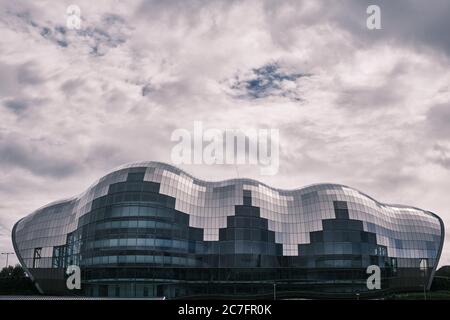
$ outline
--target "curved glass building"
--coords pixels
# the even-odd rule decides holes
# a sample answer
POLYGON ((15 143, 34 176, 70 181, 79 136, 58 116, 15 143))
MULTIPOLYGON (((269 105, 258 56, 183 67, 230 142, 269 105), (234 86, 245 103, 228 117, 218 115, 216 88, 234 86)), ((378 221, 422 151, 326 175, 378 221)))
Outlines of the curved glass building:
POLYGON ((319 184, 293 190, 276 189, 254 180, 240 179, 212 182, 200 180, 173 166, 156 162, 145 162, 124 166, 100 179, 80 196, 47 205, 17 222, 12 233, 14 247, 20 262, 39 290, 45 294, 120 297, 165 297, 170 298, 215 297, 269 298, 298 297, 345 297, 381 295, 393 291, 422 291, 430 286, 443 247, 444 229, 442 220, 431 212, 407 206, 383 204, 350 187, 333 184, 319 184), (66 285, 67 266, 78 265, 81 271, 81 289, 69 290, 66 285), (378 265, 381 272, 381 287, 369 291, 367 266, 378 265))

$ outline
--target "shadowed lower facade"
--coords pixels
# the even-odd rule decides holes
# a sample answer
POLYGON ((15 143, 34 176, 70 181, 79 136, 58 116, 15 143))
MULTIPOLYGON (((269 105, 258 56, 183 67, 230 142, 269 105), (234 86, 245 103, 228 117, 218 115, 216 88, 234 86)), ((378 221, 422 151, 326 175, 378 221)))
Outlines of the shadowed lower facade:
POLYGON ((333 184, 319 184, 293 190, 276 189, 254 180, 240 179, 212 182, 200 180, 175 167, 160 162, 144 162, 124 166, 102 178, 79 196, 47 205, 17 222, 12 231, 13 245, 20 262, 42 294, 117 297, 147 297, 192 298, 200 297, 253 298, 323 297, 327 298, 363 296, 379 296, 390 292, 429 290, 443 246, 444 228, 442 220, 433 213, 412 207, 384 204, 350 187, 333 184), (68 290, 66 286, 66 268, 75 264, 81 268, 81 290, 68 290), (368 290, 366 267, 377 264, 381 270, 381 290, 368 290))

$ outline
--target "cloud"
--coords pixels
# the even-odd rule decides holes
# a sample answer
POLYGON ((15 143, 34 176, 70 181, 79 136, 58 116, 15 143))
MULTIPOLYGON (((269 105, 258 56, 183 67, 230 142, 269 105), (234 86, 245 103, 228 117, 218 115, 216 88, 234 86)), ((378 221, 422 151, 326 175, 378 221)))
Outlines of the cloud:
POLYGON ((445 138, 449 139, 450 135, 450 103, 445 103, 443 104, 439 104, 432 107, 428 110, 427 115, 427 128, 431 133, 434 137, 441 138, 445 138))
POLYGON ((435 163, 442 166, 443 167, 450 170, 450 146, 448 143, 447 145, 440 143, 436 143, 433 147, 429 154, 429 158, 435 163))
POLYGON ((0 162, 4 168, 11 167, 19 167, 37 175, 63 178, 68 175, 76 172, 80 167, 71 153, 66 156, 62 150, 62 146, 43 140, 31 140, 24 137, 19 134, 8 134, 0 138, 0 162))
POLYGON ((432 5, 419 0, 401 0, 397 1, 381 0, 372 1, 368 0, 347 0, 331 4, 325 1, 319 1, 323 10, 316 10, 314 16, 310 18, 328 22, 347 31, 363 45, 372 45, 376 43, 390 43, 398 47, 409 47, 414 50, 434 50, 446 55, 450 56, 450 40, 443 31, 450 28, 448 17, 450 13, 450 3, 445 0, 434 1, 432 5), (366 20, 368 16, 365 11, 369 5, 378 5, 381 10, 382 30, 372 31, 366 28, 366 20))
MULTIPOLYGON (((449 39, 444 31, 448 29, 449 1, 440 0, 430 3, 418 1, 376 1, 382 8, 382 30, 370 31, 365 27, 368 1, 201 1, 154 1, 120 2, 79 0, 83 22, 79 31, 66 29, 65 14, 68 2, 2 2, 0 52, 0 214, 2 224, 10 228, 15 221, 47 202, 81 192, 97 178, 122 163, 143 160, 170 161, 172 131, 178 128, 192 130, 194 121, 202 121, 206 127, 222 129, 273 128, 280 130, 280 175, 259 177, 259 169, 251 166, 239 168, 239 175, 252 177, 281 188, 290 188, 320 182, 335 182, 351 185, 385 202, 403 203, 436 211, 450 226, 447 195, 450 178, 448 167, 450 94, 449 39)), ((205 179, 221 179, 237 176, 235 166, 183 166, 186 170, 205 179)), ((0 250, 10 250, 9 235, 0 239, 0 250)), ((450 256, 446 247, 442 262, 450 263, 450 256)))
POLYGON ((24 86, 36 86, 42 84, 43 79, 40 76, 40 71, 34 63, 29 61, 24 63, 12 64, 5 64, 0 61, 0 66, 2 73, 0 76, 0 92, 2 96, 7 95, 13 95, 20 91, 24 86))
POLYGON ((22 100, 8 100, 4 102, 4 106, 14 112, 19 113, 23 112, 24 111, 28 108, 28 104, 26 101, 22 100))

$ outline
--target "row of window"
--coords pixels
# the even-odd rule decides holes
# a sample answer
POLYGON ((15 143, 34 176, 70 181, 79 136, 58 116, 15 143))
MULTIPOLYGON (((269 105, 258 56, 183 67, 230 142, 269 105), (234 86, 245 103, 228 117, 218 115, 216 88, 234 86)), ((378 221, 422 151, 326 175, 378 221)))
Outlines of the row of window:
POLYGON ((135 228, 152 229, 150 228, 165 229, 177 229, 181 227, 176 224, 157 221, 151 220, 119 220, 117 221, 108 221, 95 224, 95 230, 105 230, 112 229, 127 228, 125 229, 135 228))
POLYGON ((121 255, 119 256, 100 256, 91 258, 83 259, 80 266, 100 265, 111 264, 149 264, 189 266, 195 266, 198 262, 192 258, 180 257, 176 257, 156 255, 121 255))

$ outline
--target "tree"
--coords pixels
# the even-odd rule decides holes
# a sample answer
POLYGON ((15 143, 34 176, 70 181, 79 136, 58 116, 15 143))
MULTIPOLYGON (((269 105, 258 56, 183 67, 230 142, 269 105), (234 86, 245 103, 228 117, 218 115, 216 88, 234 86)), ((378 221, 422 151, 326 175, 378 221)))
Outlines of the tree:
POLYGON ((450 291, 450 266, 444 266, 442 267, 436 271, 431 288, 431 291, 445 290, 450 291))
POLYGON ((20 265, 17 264, 17 265, 13 267, 13 266, 4 267, 0 272, 0 278, 5 279, 18 279, 22 278, 26 276, 25 273, 20 265))
POLYGON ((26 276, 25 272, 19 264, 15 266, 11 266, 5 267, 0 271, 0 294, 19 295, 38 294, 38 293, 30 278, 26 276))

